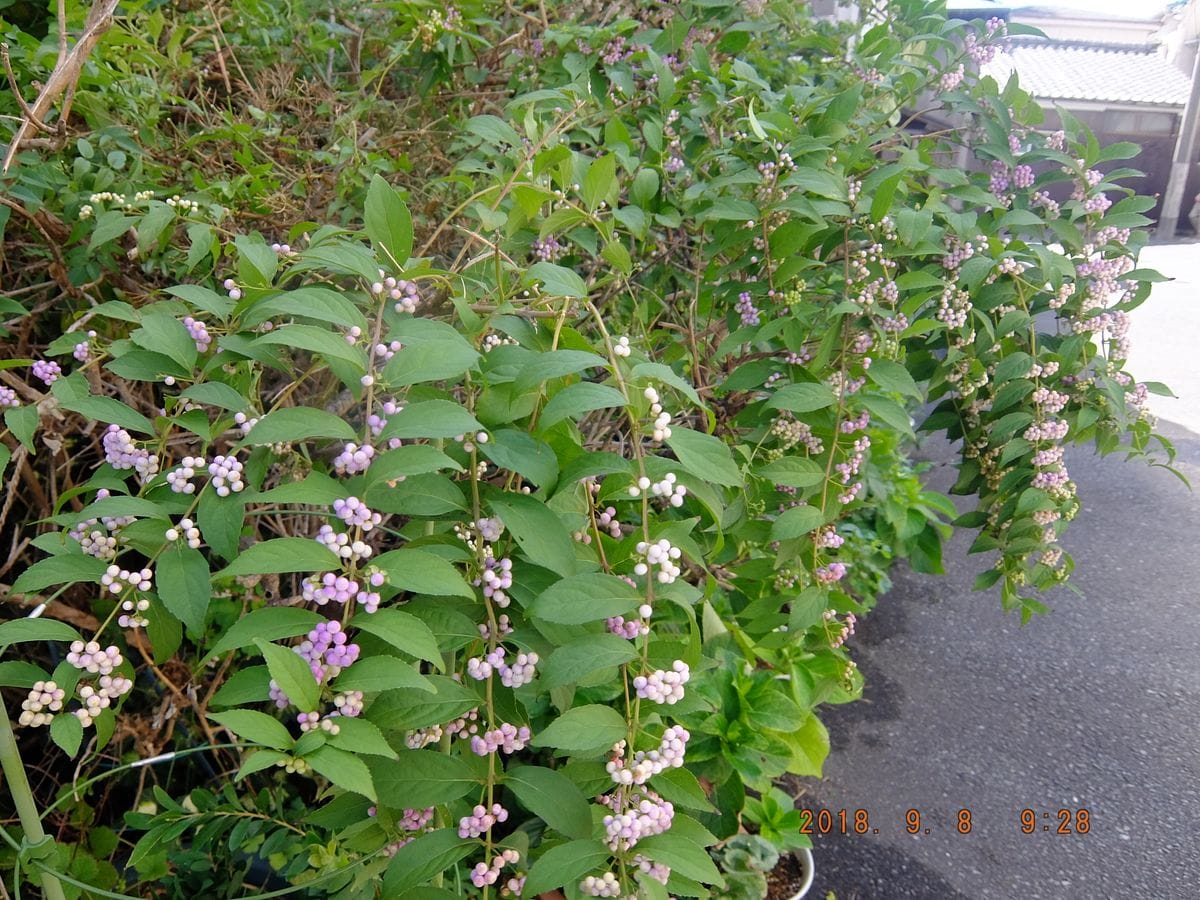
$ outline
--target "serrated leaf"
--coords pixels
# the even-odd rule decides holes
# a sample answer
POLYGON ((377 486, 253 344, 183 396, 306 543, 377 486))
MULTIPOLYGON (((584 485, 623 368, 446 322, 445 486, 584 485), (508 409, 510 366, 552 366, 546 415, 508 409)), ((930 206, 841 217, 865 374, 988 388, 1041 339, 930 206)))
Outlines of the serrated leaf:
POLYGON ((771 529, 771 540, 786 540, 801 537, 824 524, 825 518, 824 514, 820 508, 806 505, 792 507, 784 511, 774 522, 771 529))
POLYGON ((373 801, 377 798, 370 770, 355 754, 327 745, 303 756, 313 769, 338 787, 364 796, 373 801))
POLYGON ((643 600, 642 594, 624 580, 613 575, 598 573, 588 573, 565 578, 554 583, 534 600, 529 609, 530 615, 556 624, 582 624, 632 612, 643 600))
POLYGON ((219 382, 204 382, 190 386, 180 393, 180 397, 201 404, 217 407, 234 413, 244 411, 248 408, 248 401, 244 396, 229 385, 219 382))
POLYGON ((587 288, 582 278, 573 270, 548 262, 538 262, 531 267, 522 283, 529 285, 537 281, 541 282, 545 293, 554 296, 582 299, 587 297, 587 288))
POLYGON ((294 742, 286 727, 276 719, 259 711, 238 709, 209 714, 209 718, 223 725, 235 734, 245 740, 277 749, 284 750, 290 749, 294 742))
POLYGON ((366 371, 366 357, 362 350, 347 344, 343 337, 323 328, 314 325, 288 324, 272 330, 254 340, 252 345, 277 345, 306 350, 324 357, 329 361, 338 360, 349 364, 360 374, 366 371))
POLYGON ((368 191, 365 206, 365 230, 373 245, 384 252, 395 270, 399 270, 407 261, 412 252, 413 232, 411 216, 399 193, 386 182, 380 175, 376 174, 372 178, 368 191))
POLYGON ((151 309, 142 313, 141 326, 130 334, 130 338, 135 343, 147 350, 163 354, 177 363, 185 370, 190 372, 195 366, 198 355, 196 343, 180 320, 163 311, 151 309))
POLYGON ((111 423, 128 430, 150 435, 155 432, 149 419, 119 401, 112 398, 91 395, 83 378, 78 372, 67 377, 56 380, 51 387, 51 392, 61 407, 102 423, 111 423))
POLYGON ((836 403, 836 397, 827 385, 816 383, 798 383, 785 386, 774 393, 765 405, 769 408, 786 410, 799 413, 810 412, 826 408, 836 403))
POLYGON ((320 687, 314 678, 308 663, 292 650, 267 641, 262 638, 255 638, 254 643, 263 655, 272 679, 295 706, 303 712, 311 712, 317 708, 320 696, 320 687))
POLYGON ((276 607, 266 607, 251 611, 235 621, 205 657, 204 661, 230 651, 253 645, 256 638, 270 641, 305 634, 325 618, 314 611, 300 607, 276 607))
POLYGON ((266 445, 280 443, 292 443, 314 438, 326 438, 354 442, 358 436, 354 429, 343 419, 323 410, 307 407, 289 407, 271 412, 261 418, 242 441, 241 445, 266 445))
POLYGON ((315 572, 329 570, 339 566, 340 560, 336 555, 313 539, 294 537, 273 539, 255 544, 245 550, 228 566, 216 574, 217 579, 243 575, 266 574, 278 574, 296 572, 315 572))
POLYGON ((443 322, 426 318, 407 318, 398 323, 390 334, 404 344, 387 363, 382 377, 389 385, 394 387, 455 378, 474 367, 481 356, 455 329, 443 322))
POLYGON ((548 825, 567 837, 578 839, 586 839, 592 835, 592 818, 587 800, 577 786, 561 771, 535 766, 520 766, 509 769, 504 780, 505 787, 517 796, 523 805, 542 819, 548 825))
POLYGON ((904 366, 895 361, 883 359, 874 361, 867 371, 870 380, 884 390, 898 393, 921 400, 922 396, 920 389, 910 374, 904 366))
POLYGON ((498 516, 524 552, 529 560, 564 576, 574 575, 576 568, 576 560, 574 547, 568 531, 553 510, 531 497, 508 493, 503 499, 493 498, 489 503, 493 513, 498 516))
POLYGON ((796 488, 806 488, 821 483, 825 477, 825 471, 814 461, 800 457, 782 457, 759 468, 756 474, 768 479, 773 483, 796 488))
POLYGON ((440 670, 442 665, 441 654, 435 637, 427 625, 413 614, 394 609, 381 609, 374 613, 359 613, 352 620, 351 625, 376 636, 405 653, 431 663, 440 670))
POLYGON ((459 596, 474 600, 476 596, 475 591, 468 585, 460 572, 449 562, 434 554, 417 549, 402 548, 382 554, 372 560, 372 564, 385 572, 388 584, 405 591, 438 596, 459 596))
POLYGON ((558 477, 558 463, 553 448, 524 432, 514 429, 505 429, 492 433, 488 442, 478 445, 483 454, 497 466, 516 473, 538 487, 552 488, 558 477))
POLYGON ((25 594, 34 593, 52 585, 80 582, 99 582, 108 565, 108 561, 81 554, 64 554, 41 560, 28 567, 18 576, 11 589, 11 594, 25 594))
POLYGON ((626 737, 627 724, 622 716, 610 707, 592 704, 569 709, 532 738, 531 744, 536 747, 550 747, 566 753, 584 755, 591 753, 599 754, 626 737))
POLYGON ((612 852, 599 840, 576 840, 552 847, 537 858, 528 873, 523 896, 536 897, 560 887, 575 885, 585 876, 609 864, 612 852))
POLYGON ((564 685, 577 683, 596 672, 621 665, 636 658, 638 653, 633 642, 613 634, 592 634, 567 643, 554 650, 541 666, 539 681, 542 688, 546 690, 564 685))
POLYGON ((68 714, 59 714, 54 717, 50 724, 50 735, 55 744, 72 758, 77 754, 82 744, 83 732, 82 724, 76 716, 68 714))
POLYGON ((182 546, 176 542, 167 546, 160 556, 154 569, 157 593, 169 612, 182 622, 191 631, 198 631, 203 628, 209 604, 213 594, 207 561, 198 550, 182 546))
POLYGON ((690 473, 707 482, 733 487, 742 486, 741 473, 733 459, 729 446, 718 438, 685 428, 673 428, 667 443, 674 452, 682 466, 690 473))
MULTIPOLYGON (((0 651, 13 643, 55 641, 74 641, 80 639, 78 632, 71 626, 58 620, 39 618, 21 618, 0 623, 0 651)), ((12 593, 18 593, 15 589, 12 593)))
POLYGON ((378 440, 385 441, 391 438, 409 439, 414 438, 450 438, 482 430, 482 425, 464 408, 458 404, 444 400, 428 400, 408 404, 400 412, 388 417, 388 423, 381 433, 378 440))
POLYGON ((547 428, 566 418, 575 418, 584 413, 600 409, 625 407, 626 402, 624 396, 621 392, 612 387, 591 382, 579 382, 567 386, 553 395, 546 405, 539 421, 541 427, 547 428))
POLYGON ((436 689, 425 677, 418 673, 412 664, 393 656, 379 655, 360 659, 341 672, 334 682, 335 689, 340 692, 355 690, 367 693, 375 693, 387 690, 409 689, 435 693, 436 689))
POLYGON ((462 759, 432 750, 410 750, 400 753, 396 762, 379 759, 369 761, 380 800, 384 804, 400 808, 409 807, 416 808, 452 802, 478 788, 479 782, 473 771, 462 759))
POLYGON ((478 847, 478 842, 461 839, 455 830, 446 828, 418 837, 398 850, 388 865, 383 881, 383 896, 400 898, 409 889, 425 883, 436 875, 450 868, 478 847))
POLYGON ((447 677, 432 675, 427 677, 427 681, 434 686, 436 693, 432 695, 402 689, 383 692, 366 710, 367 717, 385 731, 408 730, 451 721, 479 705, 482 700, 479 695, 465 686, 447 677))
POLYGON ((355 717, 337 716, 336 721, 338 732, 327 737, 327 742, 332 746, 358 754, 383 757, 394 760, 398 758, 398 754, 388 743, 380 729, 371 722, 362 718, 355 717))

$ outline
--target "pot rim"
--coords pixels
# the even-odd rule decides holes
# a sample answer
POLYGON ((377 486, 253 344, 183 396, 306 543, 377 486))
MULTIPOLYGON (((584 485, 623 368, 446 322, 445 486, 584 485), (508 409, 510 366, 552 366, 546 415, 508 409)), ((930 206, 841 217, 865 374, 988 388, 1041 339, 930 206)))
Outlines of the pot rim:
POLYGON ((814 880, 815 872, 815 866, 812 851, 808 848, 799 848, 793 852, 793 856, 801 857, 805 873, 804 879, 799 889, 789 900, 800 900, 807 895, 811 888, 814 880))

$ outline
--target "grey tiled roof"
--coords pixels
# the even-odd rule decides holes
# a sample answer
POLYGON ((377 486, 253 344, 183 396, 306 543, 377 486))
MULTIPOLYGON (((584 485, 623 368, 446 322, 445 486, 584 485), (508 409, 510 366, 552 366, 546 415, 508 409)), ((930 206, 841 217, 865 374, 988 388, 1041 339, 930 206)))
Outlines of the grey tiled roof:
POLYGON ((1015 68, 1022 87, 1038 98, 1065 101, 1074 100, 1184 106, 1190 89, 1189 77, 1149 47, 1094 42, 1016 39, 1007 52, 1000 53, 982 70, 1003 85, 1015 68))

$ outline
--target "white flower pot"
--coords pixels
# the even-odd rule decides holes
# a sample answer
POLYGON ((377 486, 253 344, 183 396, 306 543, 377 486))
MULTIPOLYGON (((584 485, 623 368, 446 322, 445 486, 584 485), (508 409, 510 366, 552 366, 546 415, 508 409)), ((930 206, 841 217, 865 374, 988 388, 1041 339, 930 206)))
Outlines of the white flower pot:
POLYGON ((815 870, 813 857, 810 849, 802 848, 789 855, 798 862, 801 869, 800 884, 796 892, 789 896, 786 900, 800 900, 810 892, 814 879, 815 870))

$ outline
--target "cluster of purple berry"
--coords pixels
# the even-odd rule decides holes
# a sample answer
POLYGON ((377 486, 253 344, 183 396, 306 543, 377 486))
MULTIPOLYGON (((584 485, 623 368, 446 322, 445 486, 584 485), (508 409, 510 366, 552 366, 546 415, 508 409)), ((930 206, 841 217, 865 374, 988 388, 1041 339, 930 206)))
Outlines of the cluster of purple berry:
POLYGON ((489 811, 484 805, 476 805, 470 814, 461 818, 458 827, 458 835, 463 839, 480 837, 489 831, 494 824, 502 823, 508 819, 508 811, 498 803, 494 803, 489 811))
POLYGON ((670 670, 657 670, 647 675, 640 675, 634 678, 633 683, 638 697, 660 704, 673 705, 683 698, 685 692, 684 685, 690 680, 690 668, 683 660, 675 660, 670 670))
POLYGON ((484 756, 499 751, 507 755, 524 749, 531 736, 530 729, 526 726, 515 726, 509 723, 501 723, 500 727, 485 732, 481 735, 476 735, 471 738, 470 745, 472 752, 479 756, 484 756))

